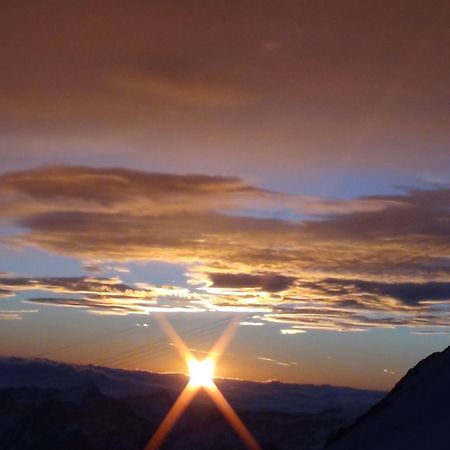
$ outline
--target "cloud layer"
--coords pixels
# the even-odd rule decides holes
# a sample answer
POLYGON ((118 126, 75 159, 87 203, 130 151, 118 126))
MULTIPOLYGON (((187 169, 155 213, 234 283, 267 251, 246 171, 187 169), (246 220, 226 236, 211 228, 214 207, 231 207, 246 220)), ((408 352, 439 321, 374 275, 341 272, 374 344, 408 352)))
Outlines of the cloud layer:
POLYGON ((133 161, 153 167, 156 160, 170 170, 207 166, 209 170, 225 165, 235 173, 242 167, 257 173, 292 168, 292 173, 318 166, 409 168, 442 172, 448 159, 448 130, 449 70, 447 54, 448 30, 445 20, 448 6, 446 0, 434 0, 432 7, 426 0, 392 0, 387 8, 383 3, 352 0, 318 2, 253 0, 233 2, 224 7, 208 0, 189 2, 104 2, 93 0, 71 8, 61 2, 40 1, 32 5, 3 0, 0 6, 0 39, 3 43, 0 70, 3 92, 0 110, 2 129, 0 152, 4 164, 17 167, 24 162, 80 161, 89 165, 98 154, 103 161, 133 161), (119 145, 118 155, 110 148, 119 145))
POLYGON ((262 314, 266 320, 291 323, 296 329, 362 330, 375 327, 450 327, 450 247, 450 190, 444 187, 427 190, 404 190, 396 195, 374 196, 345 201, 286 195, 260 189, 238 179, 217 177, 169 175, 118 169, 95 169, 84 167, 53 167, 8 174, 0 176, 1 214, 5 222, 18 228, 18 233, 3 240, 11 245, 35 246, 53 253, 77 257, 88 265, 108 264, 138 260, 173 262, 186 265, 189 286, 153 286, 143 289, 121 283, 119 279, 94 278, 38 279, 0 279, 0 290, 5 296, 9 291, 34 290, 72 294, 70 299, 35 298, 32 302, 76 306, 118 313, 148 312, 159 307, 158 298, 174 298, 172 307, 252 311, 262 314), (280 208, 289 220, 278 219, 280 208))

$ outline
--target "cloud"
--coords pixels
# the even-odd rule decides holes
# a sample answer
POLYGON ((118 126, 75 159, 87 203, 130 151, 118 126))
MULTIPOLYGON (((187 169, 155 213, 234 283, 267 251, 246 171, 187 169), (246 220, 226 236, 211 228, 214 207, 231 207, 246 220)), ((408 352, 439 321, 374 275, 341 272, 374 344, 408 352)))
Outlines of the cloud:
POLYGON ((112 272, 125 273, 129 273, 130 271, 127 267, 106 265, 104 266, 100 263, 93 261, 89 262, 87 262, 83 264, 83 270, 90 273, 97 274, 107 271, 112 272))
POLYGON ((101 265, 93 262, 88 262, 83 264, 83 270, 94 274, 98 274, 102 272, 102 269, 101 265))
MULTIPOLYGON (((18 233, 3 240, 12 244, 35 247, 111 268, 131 260, 161 261, 186 265, 189 288, 178 286, 126 285, 116 278, 91 278, 20 280, 0 281, 1 292, 36 289, 82 295, 89 299, 77 299, 76 303, 108 312, 106 297, 114 298, 111 310, 148 311, 160 307, 189 308, 258 312, 264 319, 292 325, 301 329, 357 331, 380 327, 439 327, 449 325, 450 247, 450 189, 443 187, 432 189, 401 189, 398 194, 357 198, 346 201, 306 198, 266 191, 234 178, 156 174, 129 170, 76 167, 53 167, 0 175, 0 185, 3 220, 16 227, 18 233), (289 212, 290 220, 276 218, 280 205, 289 212), (168 305, 159 305, 157 300, 166 296, 179 301, 168 305)), ((64 304, 63 300, 40 300, 48 304, 64 304)))
POLYGON ((405 195, 378 196, 373 198, 388 200, 392 203, 381 210, 375 211, 359 211, 353 214, 342 215, 335 215, 329 220, 318 222, 309 222, 307 226, 313 235, 336 239, 371 239, 380 238, 384 236, 401 240, 401 237, 432 238, 447 238, 449 234, 449 215, 448 208, 450 204, 450 188, 439 188, 438 189, 428 190, 413 189, 407 190, 405 195))
POLYGON ((128 273, 131 271, 127 268, 122 266, 107 266, 106 265, 105 270, 122 273, 128 273))
POLYGON ((265 324, 262 322, 256 322, 246 321, 242 321, 238 323, 240 324, 238 325, 247 326, 262 326, 265 324))
POLYGON ((270 191, 253 186, 239 178, 201 175, 180 175, 146 172, 117 168, 97 168, 81 166, 52 166, 29 170, 0 174, 0 217, 17 219, 22 217, 27 218, 37 214, 77 213, 92 214, 126 214, 133 217, 160 216, 182 213, 189 215, 228 211, 261 211, 267 213, 284 208, 292 213, 319 215, 326 215, 359 211, 377 211, 402 202, 402 198, 363 197, 359 199, 343 200, 310 196, 296 196, 270 191))
POLYGON ((269 192, 251 186, 236 178, 217 177, 202 175, 189 175, 185 176, 142 172, 124 169, 99 169, 87 167, 57 166, 0 175, 0 190, 2 194, 1 204, 3 217, 13 217, 28 216, 35 213, 74 211, 88 213, 124 213, 136 216, 167 214, 180 211, 201 212, 213 210, 219 205, 223 208, 242 208, 242 203, 247 200, 254 202, 264 198, 269 192))
POLYGON ((262 274, 256 275, 240 273, 210 273, 208 276, 214 288, 231 289, 259 289, 268 292, 276 292, 283 291, 290 287, 295 282, 296 278, 275 274, 262 274))
POLYGON ((145 290, 137 289, 123 283, 117 278, 70 277, 16 277, 0 276, 0 288, 10 294, 17 291, 41 290, 59 293, 71 293, 102 296, 111 296, 141 298, 150 298, 154 292, 150 289, 145 290))
POLYGON ((256 359, 267 362, 273 363, 277 365, 284 366, 288 366, 295 365, 298 363, 292 362, 284 362, 280 361, 270 358, 266 357, 256 356, 256 359))
POLYGON ((8 289, 4 289, 0 288, 0 298, 5 297, 9 297, 14 294, 8 289))
POLYGON ((23 309, 15 310, 11 309, 7 310, 1 310, 0 308, 0 320, 19 320, 23 319, 24 315, 36 313, 39 311, 37 310, 29 310, 23 309))
POLYGON ((383 283, 370 281, 356 280, 322 280, 322 286, 327 285, 340 285, 339 293, 340 297, 352 295, 374 295, 377 297, 389 297, 399 301, 404 304, 413 306, 425 302, 423 301, 431 302, 450 301, 450 282, 402 283, 383 283))
POLYGON ((388 11, 380 3, 351 0, 342 5, 329 2, 326 16, 319 4, 293 1, 272 2, 250 1, 234 3, 225 9, 205 0, 186 4, 163 1, 136 2, 128 9, 119 2, 112 4, 92 0, 90 9, 81 8, 69 15, 61 2, 40 2, 30 8, 6 1, 1 2, 0 42, 5 42, 1 66, 3 93, 0 110, 3 126, 1 154, 8 162, 70 160, 92 161, 92 147, 78 143, 97 141, 96 152, 111 161, 111 136, 122 143, 121 155, 115 155, 116 162, 132 156, 150 166, 162 160, 181 170, 189 163, 222 167, 225 157, 234 170, 242 167, 269 170, 275 165, 296 174, 310 172, 312 166, 343 164, 394 168, 413 167, 424 173, 430 168, 446 171, 448 116, 445 106, 448 94, 448 70, 445 59, 448 30, 445 21, 445 1, 437 0, 434 8, 424 8, 421 2, 394 0, 388 11), (64 140, 65 152, 54 140, 64 140))
POLYGON ((442 330, 438 329, 428 330, 424 329, 426 330, 419 330, 411 331, 410 334, 420 335, 423 336, 446 335, 450 335, 450 330, 442 330))
POLYGON ((142 95, 157 96, 180 103, 199 107, 218 108, 228 108, 241 107, 253 103, 258 99, 257 95, 219 80, 189 79, 164 75, 157 75, 150 73, 129 73, 127 74, 114 74, 109 77, 109 83, 114 87, 133 93, 142 95))
POLYGON ((30 291, 47 292, 58 294, 70 295, 70 297, 57 296, 53 297, 34 297, 26 299, 27 302, 44 305, 86 308, 92 312, 110 314, 147 314, 153 311, 161 311, 169 309, 175 311, 195 311, 204 310, 204 308, 192 305, 189 301, 194 298, 194 294, 189 298, 185 295, 185 290, 170 286, 135 287, 123 283, 117 278, 67 277, 14 277, 0 276, 0 286, 7 296, 13 296, 17 293, 30 291), (157 302, 161 299, 171 299, 168 307, 157 302))
POLYGON ((281 329, 280 332, 283 335, 293 335, 306 333, 306 331, 299 329, 293 328, 289 328, 287 329, 281 329))
POLYGON ((99 314, 116 315, 143 314, 147 314, 150 312, 153 302, 145 301, 136 302, 135 298, 101 297, 90 296, 82 298, 70 298, 48 297, 35 297, 25 300, 30 303, 42 305, 68 307, 83 308, 87 309, 91 312, 99 314))

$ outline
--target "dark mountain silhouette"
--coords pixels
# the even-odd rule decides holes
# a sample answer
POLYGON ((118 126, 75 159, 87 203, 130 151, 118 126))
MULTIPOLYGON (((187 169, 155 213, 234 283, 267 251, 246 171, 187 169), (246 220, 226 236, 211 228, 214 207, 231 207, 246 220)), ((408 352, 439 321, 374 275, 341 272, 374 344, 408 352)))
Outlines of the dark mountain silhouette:
MULTIPOLYGON (((185 384, 187 379, 181 374, 160 374, 87 366, 77 366, 42 360, 27 360, 15 358, 0 358, 0 450, 142 450, 185 384)), ((232 380, 217 380, 218 386, 265 450, 297 449, 320 450, 329 434, 348 424, 382 397, 383 393, 336 387, 288 384, 276 382, 262 383, 232 380)), ((170 435, 161 449, 186 450, 225 450, 245 448, 207 396, 199 394, 170 435)))
POLYGON ((386 397, 357 419, 353 425, 340 431, 330 438, 326 450, 448 450, 450 446, 450 347, 441 352, 432 354, 420 362, 403 377, 386 397))

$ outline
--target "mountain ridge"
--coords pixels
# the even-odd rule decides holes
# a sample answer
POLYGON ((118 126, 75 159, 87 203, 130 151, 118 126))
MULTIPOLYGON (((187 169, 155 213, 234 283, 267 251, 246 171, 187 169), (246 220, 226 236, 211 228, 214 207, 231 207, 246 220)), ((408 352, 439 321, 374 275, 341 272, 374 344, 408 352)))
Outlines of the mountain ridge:
MULTIPOLYGON (((187 381, 186 376, 131 371, 90 366, 72 365, 56 362, 15 358, 0 358, 0 449, 17 450, 88 450, 95 449, 122 450, 142 450, 187 381)), ((275 383, 264 383, 219 379, 217 385, 234 409, 251 431, 264 450, 320 450, 329 434, 352 420, 382 397, 380 392, 337 387, 275 383)), ((224 450, 245 448, 207 395, 200 392, 170 434, 163 448, 167 450, 224 450)))
MULTIPOLYGON (((435 425, 442 422, 450 423, 450 414, 448 406, 450 402, 450 371, 450 346, 439 352, 434 352, 422 360, 409 370, 405 375, 384 398, 355 420, 353 424, 340 429, 327 440, 326 449, 333 450, 373 449, 396 450, 407 449, 411 450, 428 448, 435 450, 448 449, 450 445, 450 431, 444 432, 435 425)), ((444 430, 450 429, 447 425, 444 430)))

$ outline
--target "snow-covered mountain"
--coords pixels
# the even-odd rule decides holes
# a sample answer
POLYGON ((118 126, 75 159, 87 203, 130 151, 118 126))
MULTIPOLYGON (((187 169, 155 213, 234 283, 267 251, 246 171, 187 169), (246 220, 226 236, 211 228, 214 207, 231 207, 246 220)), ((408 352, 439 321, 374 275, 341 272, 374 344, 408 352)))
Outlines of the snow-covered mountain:
POLYGON ((450 450, 450 347, 441 352, 432 354, 420 362, 405 375, 388 395, 365 414, 358 418, 352 426, 342 430, 330 439, 326 449, 332 450, 450 450))
MULTIPOLYGON (((186 383, 186 378, 179 374, 160 374, 87 366, 78 366, 43 360, 30 360, 15 358, 0 358, 0 450, 7 450, 99 450, 142 450, 150 437, 186 383)), ((288 384, 276 382, 265 383, 231 380, 217 380, 217 384, 264 449, 321 449, 328 435, 341 427, 347 425, 381 398, 384 393, 337 387, 288 384)), ((227 423, 206 395, 199 395, 170 435, 163 448, 176 450, 203 449, 227 450, 244 448, 227 423)))

